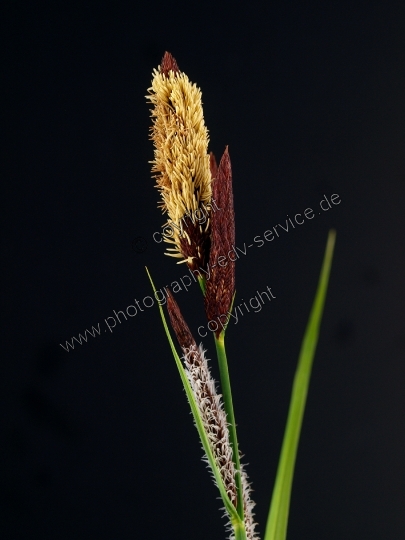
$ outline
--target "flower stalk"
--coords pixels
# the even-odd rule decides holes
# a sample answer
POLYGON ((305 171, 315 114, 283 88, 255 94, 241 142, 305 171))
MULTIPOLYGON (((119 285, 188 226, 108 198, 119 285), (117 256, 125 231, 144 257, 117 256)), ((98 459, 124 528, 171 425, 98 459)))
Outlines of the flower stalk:
MULTIPOLYGON (((192 412, 195 424, 209 465, 229 517, 232 533, 229 540, 257 540, 253 511, 254 503, 250 497, 251 489, 247 475, 241 463, 225 343, 225 334, 235 295, 235 259, 230 257, 235 244, 235 224, 231 162, 227 146, 218 165, 212 152, 208 154, 208 131, 205 126, 202 108, 201 92, 180 69, 172 55, 166 52, 159 67, 153 73, 152 85, 147 98, 153 106, 151 136, 155 147, 152 169, 161 198, 160 206, 167 219, 164 229, 164 240, 170 244, 166 254, 187 264, 193 274, 197 271, 199 284, 204 296, 204 306, 208 321, 218 323, 213 332, 219 368, 222 395, 218 393, 202 345, 198 346, 171 293, 167 291, 167 307, 170 321, 183 355, 181 360, 172 339, 161 304, 158 303, 163 324, 192 412)), ((293 387, 287 422, 264 540, 285 540, 294 468, 311 372, 325 300, 335 240, 335 231, 330 231, 317 292, 303 340, 293 387)), ((147 270, 155 295, 156 289, 147 270)))

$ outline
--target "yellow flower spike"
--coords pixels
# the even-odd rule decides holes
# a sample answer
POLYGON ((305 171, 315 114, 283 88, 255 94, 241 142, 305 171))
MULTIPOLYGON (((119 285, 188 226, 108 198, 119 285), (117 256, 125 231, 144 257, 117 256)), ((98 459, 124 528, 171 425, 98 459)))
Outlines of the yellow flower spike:
POLYGON ((159 205, 164 213, 169 214, 165 226, 171 234, 164 235, 165 241, 170 239, 174 242, 177 252, 191 268, 206 267, 208 255, 209 237, 209 229, 200 227, 194 215, 200 209, 210 207, 211 197, 211 184, 210 157, 208 153, 208 131, 204 122, 200 89, 190 81, 186 74, 180 71, 174 58, 166 52, 158 69, 154 69, 152 83, 147 98, 153 106, 151 114, 153 121, 151 136, 155 146, 152 170, 163 200, 159 205))

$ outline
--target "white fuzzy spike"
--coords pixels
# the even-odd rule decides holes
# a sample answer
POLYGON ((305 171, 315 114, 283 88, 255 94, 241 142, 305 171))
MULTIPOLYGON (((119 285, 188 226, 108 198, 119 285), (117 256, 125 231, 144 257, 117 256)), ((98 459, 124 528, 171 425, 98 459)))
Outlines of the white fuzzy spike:
MULTIPOLYGON (((230 443, 228 425, 220 394, 216 390, 216 384, 211 375, 203 346, 192 346, 188 349, 183 348, 185 366, 187 375, 199 408, 204 427, 207 434, 214 457, 221 474, 226 490, 231 501, 236 506, 236 499, 237 491, 235 479, 235 469, 232 457, 232 448, 230 443)), ((246 535, 248 540, 258 540, 258 535, 254 532, 255 526, 252 510, 255 504, 250 498, 251 488, 244 470, 241 465, 246 535)), ((234 540, 231 524, 228 523, 227 529, 230 533, 229 540, 234 540)))

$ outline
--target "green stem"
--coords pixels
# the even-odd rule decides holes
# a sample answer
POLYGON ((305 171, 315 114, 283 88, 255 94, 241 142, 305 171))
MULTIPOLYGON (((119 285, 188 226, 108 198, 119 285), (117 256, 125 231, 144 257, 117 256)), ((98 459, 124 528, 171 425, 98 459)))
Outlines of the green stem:
POLYGON ((214 335, 220 373, 221 387, 226 415, 229 425, 230 441, 233 452, 233 460, 235 465, 236 473, 237 501, 237 511, 240 518, 243 522, 244 517, 242 484, 240 470, 240 462, 237 435, 230 380, 227 359, 226 355, 224 337, 225 333, 223 330, 218 338, 214 335))
POLYGON ((235 540, 247 540, 245 526, 244 528, 244 523, 243 522, 240 522, 233 526, 235 535, 235 540))
POLYGON ((288 416, 276 478, 264 540, 285 540, 286 538, 292 484, 298 444, 302 425, 312 366, 319 335, 319 330, 323 312, 330 272, 336 233, 332 229, 329 234, 318 286, 300 351, 297 368, 294 380, 288 416))

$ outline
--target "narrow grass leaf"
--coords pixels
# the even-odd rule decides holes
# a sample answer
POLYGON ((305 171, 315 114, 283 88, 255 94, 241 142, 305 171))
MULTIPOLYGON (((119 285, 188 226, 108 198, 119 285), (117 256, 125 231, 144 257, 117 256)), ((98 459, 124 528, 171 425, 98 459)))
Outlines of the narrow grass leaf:
POLYGON ((336 233, 331 229, 328 236, 327 244, 316 294, 302 343, 297 368, 294 379, 287 421, 275 483, 269 513, 264 540, 285 540, 287 535, 287 528, 293 477, 297 451, 305 407, 314 356, 318 340, 320 327, 325 301, 334 249, 336 233))

